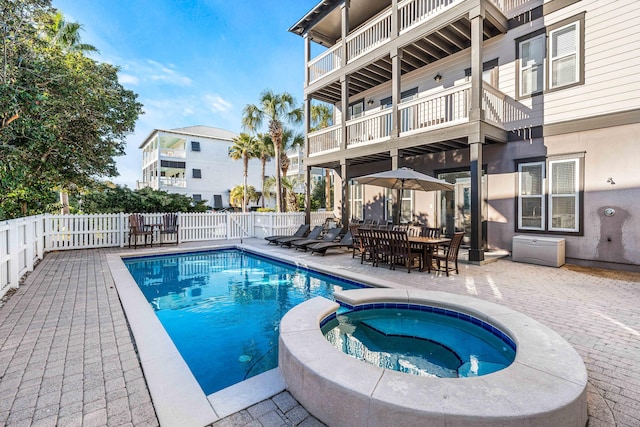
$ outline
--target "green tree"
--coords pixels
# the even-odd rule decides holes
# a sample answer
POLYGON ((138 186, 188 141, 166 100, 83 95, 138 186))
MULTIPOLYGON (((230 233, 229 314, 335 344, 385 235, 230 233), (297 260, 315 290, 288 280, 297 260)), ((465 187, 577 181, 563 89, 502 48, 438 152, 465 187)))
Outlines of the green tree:
MULTIPOLYGON (((275 159, 281 159, 282 145, 283 121, 295 124, 302 123, 303 111, 296 103, 294 99, 289 93, 285 92, 277 94, 270 90, 266 90, 261 93, 258 105, 253 104, 249 104, 244 107, 243 112, 242 124, 244 128, 251 132, 256 132, 265 120, 268 120, 268 124, 269 134, 274 145, 275 159)), ((280 165, 276 161, 276 206, 277 212, 282 212, 283 201, 282 199, 280 165)))
POLYGON ((286 176, 290 165, 290 161, 288 155, 287 156, 288 151, 298 147, 302 147, 304 144, 304 137, 301 133, 292 131, 291 129, 283 129, 282 134, 282 145, 283 149, 281 153, 280 164, 280 168, 282 176, 286 176))
POLYGON ((258 133, 257 136, 257 149, 258 157, 261 163, 261 188, 262 196, 261 207, 264 208, 265 206, 265 198, 267 197, 265 187, 265 176, 266 164, 274 155, 274 147, 270 137, 268 134, 258 133))
POLYGON ((66 52, 78 52, 85 53, 98 52, 97 48, 89 44, 81 43, 80 29, 82 31, 82 25, 76 22, 67 22, 60 11, 56 11, 45 16, 41 25, 44 37, 48 42, 59 47, 66 52))
MULTIPOLYGON (((3 16, 2 67, 0 90, 0 163, 8 165, 8 169, 0 169, 0 181, 13 182, 4 170, 20 170, 46 188, 59 189, 85 188, 95 184, 97 178, 117 175, 114 157, 124 154, 125 138, 133 130, 142 105, 137 102, 137 95, 119 84, 117 74, 118 68, 86 57, 82 53, 48 42, 40 30, 52 14, 47 0, 1 0, 3 16)), ((40 203, 36 195, 24 193, 23 205, 40 203)), ((23 207, 23 211, 31 210, 23 207)))
POLYGON ((247 193, 248 183, 248 172, 249 160, 258 156, 258 143, 256 138, 246 133, 241 133, 239 136, 234 138, 233 141, 234 145, 229 150, 229 156, 234 160, 243 160, 243 185, 244 191, 242 207, 242 211, 246 213, 248 202, 248 197, 247 193))
MULTIPOLYGON (((230 192, 230 204, 233 206, 237 206, 244 203, 243 200, 257 200, 258 194, 253 186, 244 187, 243 185, 239 185, 232 188, 230 192)), ((243 205, 246 206, 246 204, 243 205)))

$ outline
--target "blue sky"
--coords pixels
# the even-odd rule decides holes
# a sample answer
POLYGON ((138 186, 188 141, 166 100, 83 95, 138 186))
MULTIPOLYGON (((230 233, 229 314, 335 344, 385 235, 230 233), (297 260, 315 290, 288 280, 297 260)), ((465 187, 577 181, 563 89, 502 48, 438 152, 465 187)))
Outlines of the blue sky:
POLYGON ((257 103, 262 90, 269 88, 277 92, 289 91, 301 105, 304 74, 304 45, 301 37, 288 32, 288 28, 317 4, 317 0, 199 0, 53 0, 53 6, 61 11, 69 21, 77 21, 83 25, 82 41, 93 45, 101 51, 92 58, 120 66, 119 80, 126 87, 137 93, 145 113, 138 120, 134 133, 127 138, 126 156, 116 159, 120 175, 112 181, 134 188, 141 177, 141 154, 138 146, 154 128, 167 129, 197 125, 208 125, 240 133, 242 108, 249 103, 257 103))

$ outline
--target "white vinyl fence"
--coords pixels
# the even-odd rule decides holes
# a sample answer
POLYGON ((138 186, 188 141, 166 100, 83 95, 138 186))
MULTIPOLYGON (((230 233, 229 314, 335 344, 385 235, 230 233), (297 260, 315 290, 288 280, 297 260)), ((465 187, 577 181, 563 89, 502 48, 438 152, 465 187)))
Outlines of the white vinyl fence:
MULTIPOLYGON (((39 215, 0 222, 0 298, 11 288, 17 288, 22 277, 33 269, 35 264, 43 258, 45 252, 63 250, 122 247, 128 244, 129 234, 129 214, 71 215, 39 215)), ((177 242, 236 239, 256 237, 261 238, 269 235, 293 233, 305 220, 305 213, 178 213, 179 234, 177 242)), ((334 218, 333 212, 312 212, 311 217, 311 226, 321 225, 329 218, 334 218)), ((146 224, 162 224, 163 213, 144 214, 146 224)), ((154 243, 160 242, 159 227, 154 227, 154 243)))

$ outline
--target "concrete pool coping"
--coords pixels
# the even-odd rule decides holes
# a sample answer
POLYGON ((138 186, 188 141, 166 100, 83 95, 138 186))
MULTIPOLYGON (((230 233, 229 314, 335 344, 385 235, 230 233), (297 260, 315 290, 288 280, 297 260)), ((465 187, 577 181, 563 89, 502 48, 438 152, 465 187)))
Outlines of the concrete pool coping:
POLYGON ((286 314, 281 323, 279 353, 279 365, 290 393, 313 415, 328 425, 354 426, 421 425, 488 425, 584 426, 587 421, 587 374, 583 361, 574 349, 554 331, 523 314, 502 306, 470 297, 433 291, 389 289, 361 289, 334 293, 336 299, 353 306, 378 302, 422 304, 454 310, 476 317, 499 328, 515 341, 518 349, 514 363, 503 370, 482 377, 451 379, 419 377, 381 368, 358 360, 336 349, 325 339, 320 330, 320 322, 338 309, 338 304, 318 296, 295 307, 286 314))
MULTIPOLYGON (((165 248, 155 248, 107 255, 107 262, 136 344, 139 357, 156 412, 161 425, 171 426, 175 425, 200 427, 212 423, 273 396, 287 388, 278 367, 266 372, 207 396, 205 394, 123 262, 123 258, 137 258, 228 249, 237 249, 263 256, 268 252, 232 243, 184 248, 175 247, 165 248)), ((268 257, 286 263, 373 286, 389 286, 382 281, 378 281, 356 273, 336 275, 328 266, 311 262, 293 262, 273 253, 267 253, 268 257)))

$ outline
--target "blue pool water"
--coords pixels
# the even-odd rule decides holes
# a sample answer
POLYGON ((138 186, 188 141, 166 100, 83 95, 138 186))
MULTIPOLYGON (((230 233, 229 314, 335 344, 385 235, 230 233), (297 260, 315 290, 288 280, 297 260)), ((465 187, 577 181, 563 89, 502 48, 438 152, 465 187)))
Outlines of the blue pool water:
POLYGON ((125 264, 202 388, 205 394, 210 394, 277 366, 279 322, 286 312, 297 304, 316 296, 331 297, 334 290, 361 287, 356 284, 237 250, 225 250, 164 256, 124 259, 125 264))
POLYGON ((466 377, 486 375, 505 368, 511 364, 515 358, 515 345, 512 340, 495 328, 477 319, 448 310, 419 306, 408 308, 374 308, 357 311, 347 311, 326 322, 322 328, 324 335, 335 347, 356 358, 381 367, 415 375, 448 378, 466 377))

